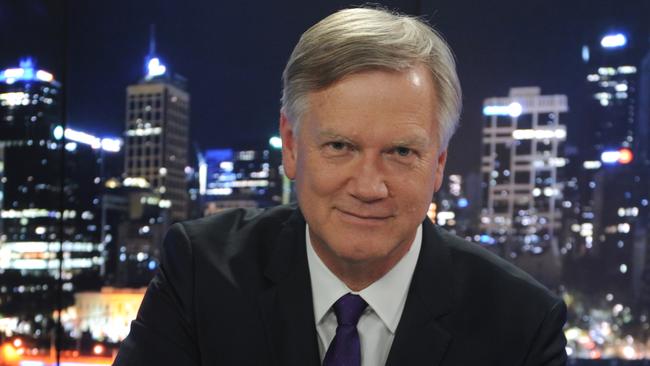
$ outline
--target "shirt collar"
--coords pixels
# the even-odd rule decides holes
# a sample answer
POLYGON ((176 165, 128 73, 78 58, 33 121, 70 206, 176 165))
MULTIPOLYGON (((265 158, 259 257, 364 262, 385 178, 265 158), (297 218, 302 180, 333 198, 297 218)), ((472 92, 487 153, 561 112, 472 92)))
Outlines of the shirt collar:
POLYGON ((334 303, 342 296, 349 292, 359 294, 377 314, 382 321, 391 332, 395 333, 398 324, 402 313, 421 247, 422 235, 422 224, 418 227, 414 240, 409 250, 389 272, 366 288, 358 292, 351 291, 323 262, 314 250, 311 244, 308 225, 306 225, 306 236, 307 256, 310 273, 314 313, 317 324, 321 322, 334 303))

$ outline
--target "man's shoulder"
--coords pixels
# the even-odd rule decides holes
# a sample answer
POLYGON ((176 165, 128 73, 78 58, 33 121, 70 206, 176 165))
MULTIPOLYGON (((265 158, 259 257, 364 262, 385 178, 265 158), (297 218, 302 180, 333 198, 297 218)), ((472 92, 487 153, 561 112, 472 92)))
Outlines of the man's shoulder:
POLYGON ((239 233, 253 230, 278 229, 293 215, 298 211, 296 205, 282 205, 270 208, 240 208, 226 209, 215 214, 201 218, 182 222, 181 224, 192 240, 192 236, 201 237, 222 237, 225 235, 235 235, 239 233))
POLYGON ((288 225, 295 221, 300 221, 301 216, 295 205, 284 205, 266 209, 252 208, 245 208, 227 209, 210 216, 176 223, 170 229, 164 244, 164 251, 168 252, 179 246, 179 242, 195 257, 203 257, 215 263, 225 263, 235 256, 243 255, 254 257, 260 255, 266 258, 273 249, 280 232, 288 225))
POLYGON ((526 296, 532 301, 536 301, 543 306, 552 306, 559 301, 558 297, 530 275, 512 263, 475 243, 467 241, 440 228, 435 229, 440 236, 450 255, 456 283, 462 283, 466 291, 482 294, 503 295, 507 298, 514 296, 526 296))

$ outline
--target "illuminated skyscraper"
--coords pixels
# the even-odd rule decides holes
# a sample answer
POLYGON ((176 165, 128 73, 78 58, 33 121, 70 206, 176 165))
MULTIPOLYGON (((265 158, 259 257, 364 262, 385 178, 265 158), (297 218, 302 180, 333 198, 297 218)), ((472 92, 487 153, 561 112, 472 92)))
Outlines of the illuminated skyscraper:
POLYGON ((638 107, 638 97, 639 65, 641 57, 640 40, 631 39, 629 35, 619 32, 613 32, 597 37, 583 47, 582 56, 585 67, 584 101, 581 116, 575 127, 576 135, 568 142, 577 148, 571 159, 570 196, 574 204, 574 213, 578 215, 575 223, 582 228, 573 232, 581 234, 572 241, 573 254, 580 253, 596 255, 600 252, 602 246, 594 244, 601 242, 607 226, 624 222, 629 219, 614 220, 620 222, 608 222, 608 212, 616 212, 618 207, 611 208, 610 205, 618 205, 623 208, 636 206, 625 198, 624 185, 635 184, 633 174, 639 152, 640 141, 637 137, 639 128, 638 107), (621 192, 623 201, 618 202, 616 192, 621 192), (613 175, 620 176, 615 181, 609 181, 613 175), (608 180, 611 185, 603 186, 608 180), (620 183, 621 187, 616 186, 616 181, 620 183))
POLYGON ((146 74, 140 82, 127 87, 126 107, 125 156, 125 185, 134 185, 151 188, 161 195, 163 202, 169 202, 172 221, 186 220, 188 209, 188 196, 185 169, 188 163, 190 95, 185 89, 184 80, 177 75, 172 76, 167 68, 155 54, 155 44, 152 37, 150 51, 145 61, 146 67, 146 74))
MULTIPOLYGON (((561 114, 568 111, 567 97, 563 95, 541 95, 539 87, 511 88, 509 96, 489 98, 484 101, 484 115, 488 118, 483 130, 482 179, 482 193, 481 229, 486 235, 480 240, 507 258, 514 260, 530 272, 536 272, 535 264, 528 264, 532 256, 544 257, 554 265, 559 265, 559 253, 557 233, 561 223, 561 208, 563 193, 563 185, 558 179, 558 170, 567 163, 563 155, 563 144, 566 138, 566 127, 561 122, 561 114)), ((546 277, 551 270, 547 267, 544 273, 534 273, 549 285, 556 280, 546 277)))
POLYGON ((642 276, 646 266, 644 260, 649 242, 647 217, 649 167, 647 163, 647 123, 649 111, 639 92, 643 89, 640 77, 642 55, 648 50, 646 38, 640 34, 617 32, 604 33, 584 46, 582 54, 585 70, 583 108, 575 127, 576 134, 568 141, 575 149, 570 158, 568 188, 566 194, 572 203, 565 225, 567 236, 564 250, 568 253, 567 278, 569 284, 599 299, 606 298, 633 308, 640 298, 642 276))
POLYGON ((55 281, 62 274, 63 288, 69 299, 74 288, 99 285, 98 274, 103 264, 98 193, 101 183, 98 160, 102 151, 109 153, 119 151, 121 142, 115 139, 103 139, 61 126, 60 84, 51 73, 37 69, 32 59, 21 60, 19 67, 0 71, 0 173, 2 204, 0 215, 0 281, 3 285, 0 291, 0 313, 7 314, 34 313, 48 314, 56 303, 54 299, 55 281), (98 281, 87 281, 92 278, 98 281))

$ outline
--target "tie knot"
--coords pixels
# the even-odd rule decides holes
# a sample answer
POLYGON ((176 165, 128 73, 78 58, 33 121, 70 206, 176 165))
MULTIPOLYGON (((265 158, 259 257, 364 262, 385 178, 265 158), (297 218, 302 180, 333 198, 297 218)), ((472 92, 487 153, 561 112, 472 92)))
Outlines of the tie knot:
POLYGON ((356 326, 359 319, 367 304, 359 295, 348 293, 337 300, 334 305, 334 309, 337 319, 338 325, 351 325, 356 326))

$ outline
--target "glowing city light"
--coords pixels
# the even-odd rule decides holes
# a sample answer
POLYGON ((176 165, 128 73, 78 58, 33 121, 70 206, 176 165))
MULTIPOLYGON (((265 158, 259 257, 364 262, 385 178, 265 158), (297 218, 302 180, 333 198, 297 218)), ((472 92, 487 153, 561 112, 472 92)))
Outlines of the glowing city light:
POLYGON ((218 196, 229 195, 233 193, 233 189, 231 188, 212 188, 206 190, 206 195, 216 195, 218 196))
POLYGON ((521 104, 516 102, 513 102, 508 105, 504 106, 485 106, 483 110, 483 114, 487 116, 506 116, 517 117, 521 115, 523 111, 523 108, 521 104))
POLYGON ((616 34, 611 34, 604 36, 601 40, 601 46, 604 48, 619 48, 625 46, 627 43, 627 39, 624 34, 618 33, 616 34))
POLYGON ((526 129, 514 130, 512 133, 512 137, 517 140, 546 139, 557 139, 562 140, 566 138, 566 131, 563 127, 558 129, 526 129))
POLYGON ((53 75, 50 73, 42 70, 38 70, 36 73, 36 78, 42 81, 49 82, 51 82, 53 79, 53 75))
POLYGON ((21 59, 19 68, 10 68, 0 71, 0 82, 4 82, 7 84, 12 84, 18 81, 40 81, 52 83, 55 82, 53 74, 50 73, 43 70, 36 70, 34 62, 31 58, 21 59))
POLYGON ((480 242, 484 244, 492 245, 496 243, 496 240, 490 236, 485 234, 484 234, 480 236, 480 242))
POLYGON ((24 92, 9 92, 5 93, 0 93, 0 105, 5 106, 18 106, 22 105, 29 104, 29 94, 24 92))
POLYGON ((63 138, 64 134, 64 130, 62 126, 56 126, 53 130, 53 137, 57 140, 59 140, 63 138))
POLYGON ((126 135, 129 136, 141 136, 158 135, 162 133, 162 128, 160 127, 149 127, 147 128, 142 128, 130 129, 126 131, 126 135))
POLYGON ((623 148, 619 150, 614 150, 606 151, 601 154, 601 162, 608 164, 616 164, 614 163, 623 164, 629 164, 633 159, 633 154, 631 150, 627 148, 623 148))
POLYGON ((599 169, 602 165, 601 161, 600 161, 594 160, 596 161, 584 161, 583 163, 583 167, 586 169, 590 170, 599 169))
POLYGON ((617 162, 619 158, 620 154, 618 151, 606 151, 601 154, 601 161, 608 164, 612 164, 617 162))
POLYGON ((71 152, 72 152, 76 151, 77 145, 77 143, 73 142, 69 142, 65 144, 65 147, 66 151, 71 152))
POLYGON ((589 47, 583 44, 581 52, 582 58, 585 63, 589 61, 590 57, 590 54, 589 47))
POLYGON ((66 128, 65 131, 65 137, 70 140, 88 145, 90 145, 93 149, 97 149, 101 147, 101 140, 94 136, 87 133, 66 128))
POLYGON ((119 152, 123 143, 121 139, 115 138, 100 138, 84 132, 75 130, 68 128, 64 130, 62 126, 57 126, 52 131, 53 136, 56 140, 60 140, 65 136, 66 140, 74 141, 67 144, 66 148, 70 151, 74 151, 76 149, 76 145, 74 142, 80 143, 91 146, 94 149, 101 149, 108 152, 119 152))
POLYGON ((633 154, 630 149, 624 148, 620 150, 619 151, 619 157, 618 162, 621 164, 629 164, 633 159, 633 154))
POLYGON ((166 66, 165 65, 161 63, 160 59, 156 57, 150 59, 147 65, 148 75, 147 73, 146 79, 148 80, 161 75, 165 74, 166 70, 166 66))
POLYGON ((627 273, 628 268, 626 264, 621 264, 619 267, 619 271, 623 274, 627 273))
POLYGON ((635 66, 625 65, 623 66, 619 66, 617 69, 618 73, 625 74, 633 74, 637 72, 637 68, 635 66))
POLYGON ((130 187, 128 186, 143 188, 149 188, 150 186, 149 182, 144 178, 140 177, 128 177, 124 179, 123 184, 125 186, 130 187))
POLYGON ((234 163, 231 161, 222 161, 219 166, 220 168, 221 169, 226 172, 232 172, 234 169, 234 163))
POLYGON ((21 68, 14 68, 10 69, 6 69, 4 72, 4 76, 7 78, 19 78, 23 76, 25 72, 25 70, 21 68))
POLYGON ((604 76, 612 76, 616 75, 617 71, 617 70, 612 67, 601 67, 599 68, 598 69, 598 74, 604 76))
POLYGON ((202 196, 206 194, 207 182, 207 170, 208 166, 205 162, 201 162, 199 166, 199 192, 202 196))
POLYGON ((282 141, 280 137, 274 136, 269 139, 269 143, 271 146, 272 147, 276 149, 281 149, 282 147, 282 141))
POLYGON ((122 140, 114 138, 102 138, 101 141, 101 147, 104 151, 113 152, 119 152, 122 144, 122 140))
POLYGON ((600 80, 600 76, 597 74, 590 74, 587 76, 587 80, 590 82, 596 82, 600 80))
POLYGON ((624 92, 628 90, 628 88, 627 84, 621 83, 622 84, 618 84, 615 86, 615 90, 619 92, 624 92))

